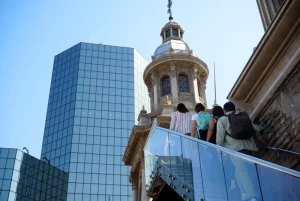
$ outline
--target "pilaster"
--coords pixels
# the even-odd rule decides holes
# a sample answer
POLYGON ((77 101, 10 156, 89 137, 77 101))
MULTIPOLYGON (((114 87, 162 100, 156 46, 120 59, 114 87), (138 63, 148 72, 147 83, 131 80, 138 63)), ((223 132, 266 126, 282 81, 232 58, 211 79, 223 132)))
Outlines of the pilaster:
POLYGON ((131 172, 130 179, 132 186, 132 201, 138 201, 138 176, 136 172, 131 172))
POLYGON ((171 64, 170 68, 171 74, 170 72, 171 76, 170 80, 171 84, 171 88, 172 98, 172 102, 173 104, 177 104, 179 102, 178 97, 178 83, 176 66, 172 63, 171 64))
POLYGON ((207 109, 206 93, 206 78, 202 77, 200 77, 200 95, 203 100, 204 100, 204 104, 207 109))
POLYGON ((145 169, 144 154, 142 150, 142 153, 140 155, 141 173, 142 186, 141 195, 142 201, 148 201, 149 199, 148 195, 147 197, 146 188, 146 184, 145 173, 145 169))
POLYGON ((150 108, 152 112, 154 109, 154 103, 153 88, 152 87, 148 87, 148 93, 150 100, 150 108))
POLYGON ((153 88, 153 105, 154 109, 157 109, 159 106, 158 97, 159 99, 158 94, 158 82, 157 73, 154 71, 152 71, 151 76, 151 80, 153 88))
POLYGON ((199 103, 200 101, 199 97, 198 84, 197 77, 198 79, 198 71, 195 65, 194 65, 192 69, 191 70, 191 81, 192 91, 190 91, 194 94, 194 98, 195 104, 199 103))

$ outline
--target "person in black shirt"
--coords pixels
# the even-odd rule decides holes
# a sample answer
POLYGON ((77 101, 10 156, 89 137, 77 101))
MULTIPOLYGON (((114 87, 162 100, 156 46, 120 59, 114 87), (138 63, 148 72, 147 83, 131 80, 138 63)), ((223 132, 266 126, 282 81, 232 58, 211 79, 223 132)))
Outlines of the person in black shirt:
POLYGON ((209 127, 206 140, 208 142, 212 142, 210 143, 216 144, 216 137, 217 127, 217 123, 218 119, 224 115, 224 113, 223 108, 219 106, 215 106, 213 109, 213 116, 210 120, 209 123, 209 127))

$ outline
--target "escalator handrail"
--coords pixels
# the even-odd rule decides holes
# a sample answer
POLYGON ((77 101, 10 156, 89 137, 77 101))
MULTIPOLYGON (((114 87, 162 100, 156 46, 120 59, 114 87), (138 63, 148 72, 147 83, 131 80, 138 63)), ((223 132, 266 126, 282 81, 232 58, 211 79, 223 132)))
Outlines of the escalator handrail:
MULTIPOLYGON (((151 134, 153 130, 158 129, 171 133, 176 135, 199 143, 213 148, 230 155, 235 156, 244 160, 266 167, 276 170, 295 177, 300 178, 300 172, 269 162, 261 159, 246 155, 239 152, 234 151, 221 146, 217 145, 204 141, 198 139, 190 136, 184 135, 175 131, 163 128, 156 125, 153 125, 153 127, 150 133, 151 134)), ((152 135, 148 135, 148 138, 146 142, 144 150, 146 149, 149 140, 151 136, 152 135)))
POLYGON ((300 156, 300 153, 287 150, 279 148, 267 146, 265 147, 263 148, 265 148, 276 151, 286 152, 287 153, 295 155, 300 156))

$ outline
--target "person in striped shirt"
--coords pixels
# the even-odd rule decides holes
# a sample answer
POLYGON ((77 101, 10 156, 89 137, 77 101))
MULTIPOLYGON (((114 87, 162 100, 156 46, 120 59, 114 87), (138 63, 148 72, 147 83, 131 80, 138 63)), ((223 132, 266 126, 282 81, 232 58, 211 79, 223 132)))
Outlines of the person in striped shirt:
POLYGON ((177 111, 172 114, 170 126, 170 130, 172 130, 183 134, 190 135, 191 127, 191 119, 192 115, 191 114, 183 103, 179 103, 177 106, 177 111))

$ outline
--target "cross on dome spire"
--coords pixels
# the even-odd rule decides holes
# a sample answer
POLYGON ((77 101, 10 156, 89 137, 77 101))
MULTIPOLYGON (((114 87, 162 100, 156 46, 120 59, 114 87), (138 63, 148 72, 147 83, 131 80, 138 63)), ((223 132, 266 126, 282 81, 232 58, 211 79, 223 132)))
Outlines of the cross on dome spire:
POLYGON ((168 0, 168 8, 169 18, 170 22, 172 19, 173 21, 172 12, 171 8, 173 3, 172 4, 172 0, 168 0))

